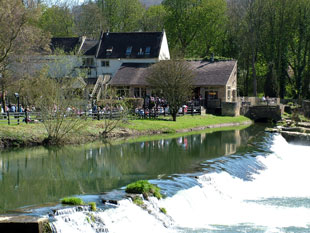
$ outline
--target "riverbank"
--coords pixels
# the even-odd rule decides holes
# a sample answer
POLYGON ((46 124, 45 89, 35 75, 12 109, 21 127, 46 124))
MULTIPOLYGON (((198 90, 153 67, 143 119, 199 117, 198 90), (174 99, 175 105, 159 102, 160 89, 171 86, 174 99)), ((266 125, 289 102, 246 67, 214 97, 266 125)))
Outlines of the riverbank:
MULTIPOLYGON (((251 121, 247 118, 243 116, 235 117, 227 117, 208 115, 201 116, 186 116, 178 117, 176 122, 171 121, 170 118, 148 119, 135 119, 124 122, 110 134, 108 140, 115 140, 116 138, 120 138, 134 136, 145 136, 157 134, 167 134, 182 133, 194 131, 200 131, 208 128, 229 127, 251 124, 251 121)), ((28 124, 22 123, 24 124, 12 126, 6 125, 1 125, 0 130, 0 148, 15 148, 33 146, 43 145, 47 134, 42 123, 28 124)), ((81 122, 80 130, 71 133, 63 140, 63 144, 82 144, 102 139, 101 134, 103 121, 88 120, 81 122)))

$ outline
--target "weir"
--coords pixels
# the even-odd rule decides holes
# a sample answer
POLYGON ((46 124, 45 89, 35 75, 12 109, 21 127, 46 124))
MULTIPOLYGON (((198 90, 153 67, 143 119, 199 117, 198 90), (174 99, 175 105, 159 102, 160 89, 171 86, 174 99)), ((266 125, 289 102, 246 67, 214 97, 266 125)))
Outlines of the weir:
MULTIPOLYGON (((74 150, 74 155, 70 156, 66 150, 60 160, 60 151, 58 151, 58 160, 66 169, 65 177, 76 177, 82 169, 81 165, 87 164, 86 170, 90 170, 90 165, 94 165, 99 167, 92 167, 92 173, 101 180, 110 181, 101 171, 106 171, 110 168, 118 170, 114 173, 110 170, 109 176, 120 177, 120 174, 125 174, 125 181, 106 192, 93 190, 99 194, 93 195, 79 195, 85 203, 96 202, 97 211, 92 211, 87 207, 64 207, 55 206, 32 211, 39 216, 48 216, 53 232, 88 233, 107 232, 111 233, 126 232, 144 233, 201 232, 293 232, 301 233, 309 232, 310 220, 310 190, 306 177, 310 176, 308 165, 310 162, 309 147, 288 144, 280 134, 271 134, 264 132, 261 123, 247 128, 247 129, 186 136, 180 138, 119 145, 106 148, 100 148, 87 151, 83 150, 80 158, 78 151, 74 150), (156 172, 155 176, 142 177, 159 186, 165 198, 160 200, 154 199, 144 200, 143 209, 126 196, 123 186, 129 183, 128 176, 138 172, 140 174, 133 179, 140 180, 142 175, 149 171, 156 172), (101 200, 117 200, 117 204, 109 206, 101 200), (190 170, 183 166, 181 161, 197 168, 190 170), (144 164, 136 169, 127 169, 137 165, 144 164), (67 171, 73 168, 72 175, 67 171)), ((0 178, 0 184, 8 180, 9 175, 15 175, 17 168, 26 173, 30 168, 34 167, 25 180, 19 179, 19 189, 29 179, 34 180, 30 175, 34 173, 36 178, 41 173, 35 173, 36 169, 42 167, 42 156, 38 158, 40 166, 31 166, 33 161, 29 158, 25 167, 20 156, 18 158, 18 165, 14 166, 14 156, 8 156, 1 159, 9 159, 10 163, 2 162, 2 171, 0 178)), ((53 170, 41 169, 48 174, 44 181, 51 177, 56 177, 55 170, 57 163, 53 163, 51 151, 49 157, 49 166, 53 170)), ((94 185, 103 186, 99 181, 87 175, 86 182, 94 180, 94 185)), ((57 184, 61 189, 60 195, 64 196, 63 192, 68 184, 62 181, 62 185, 57 184)), ((82 181, 79 177, 79 187, 88 190, 82 181)), ((20 197, 27 198, 24 187, 20 197)), ((14 189, 10 195, 16 194, 18 189, 14 189)), ((12 187, 7 182, 3 187, 12 187)), ((9 198, 5 198, 2 203, 6 203, 9 198)), ((45 188, 41 183, 40 190, 45 188)), ((0 232, 10 232, 1 229, 0 232)), ((49 187, 53 184, 49 182, 49 187)), ((23 230, 18 232, 27 232, 23 230)))

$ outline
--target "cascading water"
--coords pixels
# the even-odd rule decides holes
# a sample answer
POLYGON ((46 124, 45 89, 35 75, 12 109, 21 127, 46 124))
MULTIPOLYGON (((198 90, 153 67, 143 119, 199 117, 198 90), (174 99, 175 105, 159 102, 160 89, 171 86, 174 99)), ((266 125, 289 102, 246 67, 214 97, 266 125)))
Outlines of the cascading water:
POLYGON ((144 209, 137 206, 130 200, 126 199, 119 201, 117 206, 105 210, 94 212, 85 211, 60 214, 54 217, 53 226, 56 232, 199 232, 310 232, 310 187, 307 182, 307 178, 310 177, 310 148, 305 146, 298 146, 289 144, 279 135, 275 135, 270 149, 255 155, 239 156, 235 155, 219 158, 204 164, 204 172, 198 175, 181 175, 173 177, 169 180, 153 180, 152 182, 158 184, 169 196, 161 201, 154 199, 147 201, 144 209), (163 214, 160 210, 161 206, 167 210, 167 215, 163 214), (187 184, 181 186, 182 181, 187 184))

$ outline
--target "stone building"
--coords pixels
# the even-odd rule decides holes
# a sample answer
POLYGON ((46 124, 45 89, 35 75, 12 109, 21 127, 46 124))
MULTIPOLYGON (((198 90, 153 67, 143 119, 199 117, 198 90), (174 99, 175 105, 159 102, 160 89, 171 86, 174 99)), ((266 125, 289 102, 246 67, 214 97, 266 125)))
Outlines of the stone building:
MULTIPOLYGON (((194 73, 194 93, 196 98, 201 98, 206 100, 206 104, 215 104, 222 102, 235 102, 237 99, 237 61, 233 60, 229 61, 220 61, 216 62, 198 61, 188 61, 194 73)), ((148 67, 152 64, 144 63, 124 63, 115 74, 109 84, 113 87, 117 88, 121 94, 131 97, 142 97, 146 94, 151 94, 151 90, 146 80, 148 67)))

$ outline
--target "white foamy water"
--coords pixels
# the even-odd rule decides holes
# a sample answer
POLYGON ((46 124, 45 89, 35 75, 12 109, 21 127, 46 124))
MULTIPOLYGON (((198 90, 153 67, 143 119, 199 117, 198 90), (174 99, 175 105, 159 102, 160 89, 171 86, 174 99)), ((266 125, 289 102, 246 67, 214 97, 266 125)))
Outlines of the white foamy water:
POLYGON ((100 212, 84 212, 74 213, 69 215, 55 216, 56 221, 53 224, 58 233, 68 232, 72 233, 79 232, 107 232, 111 233, 116 232, 133 232, 137 233, 154 232, 173 232, 169 229, 172 225, 171 219, 166 215, 160 212, 159 208, 159 201, 155 198, 151 198, 150 202, 146 202, 146 209, 143 209, 134 204, 131 200, 124 200, 120 201, 117 208, 113 208, 100 212))
POLYGON ((280 136, 275 136, 271 154, 266 156, 262 155, 254 158, 266 168, 252 175, 252 181, 246 181, 232 176, 226 172, 210 173, 198 177, 199 185, 178 192, 173 196, 160 201, 153 199, 148 203, 146 209, 142 209, 128 200, 121 201, 118 207, 100 212, 93 213, 94 223, 87 220, 88 212, 69 214, 71 215, 56 216, 55 226, 58 232, 185 232, 193 232, 197 231, 206 232, 309 232, 310 222, 310 186, 308 180, 310 176, 310 147, 290 145, 280 136), (167 211, 168 217, 159 211, 159 207, 164 207, 167 211))
POLYGON ((289 145, 281 136, 276 136, 274 143, 271 149, 274 153, 266 157, 262 156, 255 158, 264 165, 265 169, 253 175, 253 181, 245 181, 232 176, 225 172, 209 174, 199 177, 200 187, 194 187, 188 190, 181 191, 174 196, 163 201, 163 205, 174 220, 178 226, 188 228, 211 229, 215 226, 250 225, 265 228, 267 232, 281 232, 282 228, 292 227, 305 228, 310 227, 310 188, 308 180, 310 176, 310 147, 289 145), (297 202, 305 202, 309 204, 308 207, 304 207, 297 202), (190 218, 186 213, 190 213, 190 218))

